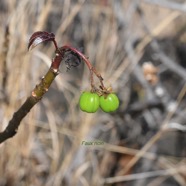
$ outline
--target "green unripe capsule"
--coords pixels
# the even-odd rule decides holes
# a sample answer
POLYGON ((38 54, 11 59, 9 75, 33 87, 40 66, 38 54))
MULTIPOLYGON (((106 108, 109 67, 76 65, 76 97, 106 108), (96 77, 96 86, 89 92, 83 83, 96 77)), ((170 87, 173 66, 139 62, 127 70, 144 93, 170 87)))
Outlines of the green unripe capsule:
POLYGON ((100 99, 100 105, 101 109, 105 112, 114 112, 119 106, 119 100, 117 96, 115 94, 111 93, 111 94, 101 96, 100 99))
POLYGON ((98 110, 99 106, 99 96, 95 93, 87 92, 83 92, 80 97, 79 102, 80 109, 85 112, 90 113, 94 113, 98 110))

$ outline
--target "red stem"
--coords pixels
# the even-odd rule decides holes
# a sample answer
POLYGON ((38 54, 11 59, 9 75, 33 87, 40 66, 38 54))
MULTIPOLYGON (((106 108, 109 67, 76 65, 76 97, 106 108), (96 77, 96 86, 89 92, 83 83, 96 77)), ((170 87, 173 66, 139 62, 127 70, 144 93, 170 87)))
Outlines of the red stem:
POLYGON ((69 49, 77 54, 83 59, 87 66, 88 66, 88 67, 90 71, 93 67, 89 60, 79 51, 77 49, 67 45, 64 46, 59 49, 61 50, 65 49, 69 49))
POLYGON ((69 49, 80 56, 86 64, 90 71, 91 81, 91 85, 93 89, 94 87, 93 76, 92 72, 97 76, 100 81, 101 85, 102 88, 106 90, 106 89, 103 83, 103 79, 102 77, 96 70, 92 65, 91 62, 87 59, 88 58, 83 55, 85 54, 83 54, 78 50, 77 49, 67 45, 66 45, 62 47, 58 50, 62 51, 66 49, 69 49))
POLYGON ((56 51, 56 55, 54 59, 52 61, 51 68, 55 71, 57 72, 59 68, 61 62, 63 58, 63 54, 59 49, 57 50, 56 51))

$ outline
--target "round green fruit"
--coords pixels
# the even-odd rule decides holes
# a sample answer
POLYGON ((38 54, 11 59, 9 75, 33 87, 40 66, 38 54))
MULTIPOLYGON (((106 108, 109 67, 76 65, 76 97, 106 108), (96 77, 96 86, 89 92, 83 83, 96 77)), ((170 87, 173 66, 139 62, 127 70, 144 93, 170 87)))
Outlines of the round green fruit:
POLYGON ((94 113, 98 110, 99 106, 99 96, 95 93, 87 92, 83 92, 80 97, 79 102, 80 109, 85 112, 92 113, 94 113))
POLYGON ((119 100, 117 96, 115 94, 111 93, 111 94, 101 96, 100 99, 100 105, 101 109, 105 112, 112 112, 116 110, 117 110, 117 109, 119 106, 119 100))

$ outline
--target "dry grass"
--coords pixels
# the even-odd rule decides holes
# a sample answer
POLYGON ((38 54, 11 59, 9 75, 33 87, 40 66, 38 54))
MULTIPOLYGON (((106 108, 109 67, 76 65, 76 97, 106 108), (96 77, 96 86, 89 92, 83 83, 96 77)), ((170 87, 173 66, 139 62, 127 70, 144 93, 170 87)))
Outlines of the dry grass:
MULTIPOLYGON (((115 114, 107 114, 100 111, 94 114, 89 114, 81 112, 77 105, 81 92, 90 88, 88 71, 84 64, 67 72, 63 64, 61 68, 61 72, 52 85, 49 91, 23 120, 16 136, 0 145, 0 186, 47 186, 74 185, 83 186, 114 185, 118 186, 125 185, 153 186, 160 185, 177 185, 182 186, 186 185, 186 158, 185 116, 185 104, 186 80, 183 73, 185 69, 172 58, 172 54, 168 49, 159 56, 161 60, 157 61, 158 51, 148 53, 149 45, 155 39, 170 38, 177 38, 176 42, 185 43, 183 31, 185 29, 184 10, 177 5, 174 11, 174 6, 168 7, 160 1, 158 6, 147 2, 102 0, 89 1, 83 0, 76 1, 70 0, 38 0, 1 0, 0 5, 0 81, 0 114, 1 122, 0 129, 3 130, 14 113, 25 100, 38 81, 46 72, 50 64, 50 60, 54 54, 54 48, 49 44, 38 47, 31 52, 27 52, 28 39, 33 32, 43 30, 56 33, 56 38, 59 45, 70 44, 76 47, 83 47, 85 53, 104 78, 107 86, 111 85, 118 94, 121 101, 120 109, 115 114), (158 75, 159 80, 156 85, 149 84, 144 78, 141 65, 151 54, 155 56, 153 63, 161 69, 158 75), (164 107, 163 111, 159 108, 141 108, 139 115, 132 115, 129 111, 135 102, 145 102, 158 97, 164 107), (82 141, 91 141, 100 139, 106 143, 102 146, 93 146, 89 147, 81 145, 82 141), (174 76, 167 79, 166 73, 170 68, 174 76), (169 63, 164 63, 162 55, 169 56, 169 63), (171 66, 172 62, 177 65, 175 72, 171 66), (164 92, 160 95, 156 94, 157 89, 164 92), (177 123, 172 130, 171 123, 177 123), (10 33, 5 32, 7 25, 10 33), (165 143, 165 150, 160 144, 165 143), (134 49, 134 43, 139 43, 134 49), (173 110, 170 103, 174 103, 173 110)), ((157 42, 160 48, 161 43, 157 42)))

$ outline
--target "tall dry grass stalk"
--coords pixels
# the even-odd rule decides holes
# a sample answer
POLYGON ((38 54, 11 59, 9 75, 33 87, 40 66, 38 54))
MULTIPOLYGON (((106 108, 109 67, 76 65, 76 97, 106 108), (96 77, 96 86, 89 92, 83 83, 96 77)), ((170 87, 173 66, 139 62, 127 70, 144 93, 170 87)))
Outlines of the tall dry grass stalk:
MULTIPOLYGON (((1 0, 0 5, 0 30, 1 34, 0 41, 0 114, 1 122, 0 129, 3 130, 7 125, 14 112, 18 109, 48 69, 51 60, 54 54, 54 49, 50 44, 40 46, 31 52, 27 51, 28 40, 32 33, 39 30, 44 30, 56 33, 56 39, 59 45, 69 44, 75 47, 83 47, 84 52, 104 78, 107 86, 111 85, 118 94, 121 101, 120 110, 114 114, 106 114, 100 111, 95 114, 82 113, 78 107, 78 100, 82 91, 90 89, 88 71, 82 64, 66 73, 65 64, 61 64, 61 73, 55 80, 48 92, 23 120, 16 136, 0 145, 0 186, 23 186, 27 185, 42 186, 79 185, 86 186, 115 184, 119 182, 137 180, 134 167, 141 158, 157 164, 156 168, 162 168, 166 170, 163 178, 171 177, 180 185, 186 184, 184 171, 185 159, 172 156, 159 156, 154 152, 150 152, 157 143, 169 130, 162 132, 163 118, 167 115, 168 111, 162 114, 162 118, 155 119, 159 125, 156 129, 157 134, 149 132, 151 140, 139 145, 136 137, 140 122, 128 116, 124 119, 125 111, 128 106, 131 92, 131 81, 134 75, 135 70, 141 57, 145 52, 145 47, 156 37, 169 36, 180 29, 174 30, 175 20, 182 16, 183 12, 176 12, 172 9, 159 7, 135 1, 114 1, 110 0, 91 1, 81 0, 77 1, 71 0, 38 0, 1 0), (82 141, 91 141, 100 140, 105 141, 105 146, 99 147, 86 147, 81 145, 82 141), (130 57, 131 51, 127 44, 132 45, 139 39, 137 48, 132 51, 135 56, 130 57), (123 165, 116 157, 125 157, 130 154, 129 160, 123 165), (123 148, 118 145, 131 140, 133 144, 123 148), (120 167, 112 173, 118 163, 120 167), (139 12, 139 7, 143 12, 143 17, 139 12), (144 26, 148 24, 148 29, 144 26), (5 32, 8 27, 9 32, 5 32), (131 175, 126 176, 126 172, 131 175)), ((144 170, 145 174, 139 175, 138 179, 161 176, 159 170, 150 174, 144 170)), ((156 178, 148 182, 149 186, 163 183, 167 179, 161 180, 156 178)), ((137 87, 139 96, 144 100, 146 89, 137 87)), ((182 107, 185 92, 178 101, 177 109, 182 107)), ((166 123, 172 121, 170 117, 166 123)))

